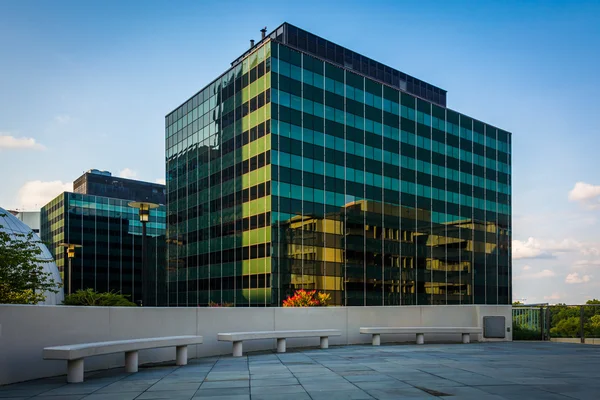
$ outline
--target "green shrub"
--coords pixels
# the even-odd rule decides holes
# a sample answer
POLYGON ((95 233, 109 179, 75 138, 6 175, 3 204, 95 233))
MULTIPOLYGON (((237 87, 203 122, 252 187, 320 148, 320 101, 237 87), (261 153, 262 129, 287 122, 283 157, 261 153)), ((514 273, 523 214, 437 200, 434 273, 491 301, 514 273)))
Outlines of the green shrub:
POLYGON ((87 289, 85 290, 79 290, 72 294, 65 296, 64 305, 79 306, 103 306, 126 307, 133 307, 137 305, 126 298, 127 296, 114 292, 97 293, 92 289, 87 289))
POLYGON ((518 325, 513 325, 513 340, 541 340, 541 335, 540 331, 526 328, 518 325))

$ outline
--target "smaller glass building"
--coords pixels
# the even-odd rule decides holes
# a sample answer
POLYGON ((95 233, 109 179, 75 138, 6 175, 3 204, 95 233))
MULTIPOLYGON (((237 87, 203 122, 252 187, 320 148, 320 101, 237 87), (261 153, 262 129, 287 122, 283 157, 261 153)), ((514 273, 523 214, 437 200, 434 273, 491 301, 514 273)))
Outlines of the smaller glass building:
MULTIPOLYGON (((65 295, 81 289, 91 288, 98 292, 114 291, 129 296, 132 301, 140 303, 142 295, 142 225, 139 219, 139 210, 128 206, 129 200, 118 199, 77 193, 64 192, 41 209, 41 224, 42 240, 49 248, 63 277, 65 295), (76 244, 83 246, 76 249, 75 257, 71 259, 71 278, 69 279, 69 266, 66 250, 60 243, 76 244)), ((159 208, 150 211, 150 219, 147 225, 147 236, 146 305, 151 306, 166 305, 165 292, 165 265, 164 261, 165 245, 165 208, 162 204, 159 208)))

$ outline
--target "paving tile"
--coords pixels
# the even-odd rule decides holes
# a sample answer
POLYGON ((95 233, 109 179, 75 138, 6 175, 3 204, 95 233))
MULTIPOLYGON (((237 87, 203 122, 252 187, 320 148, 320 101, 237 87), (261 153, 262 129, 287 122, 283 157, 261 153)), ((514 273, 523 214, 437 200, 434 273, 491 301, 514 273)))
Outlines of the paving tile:
POLYGON ((279 379, 290 378, 294 378, 294 375, 289 372, 287 373, 266 374, 262 375, 264 374, 251 375, 250 377, 252 381, 258 380, 271 379, 279 379))
POLYGON ((249 388, 249 380, 236 380, 232 381, 220 381, 208 382, 206 381, 202 383, 200 387, 201 389, 220 388, 249 388))
POLYGON ((387 381, 396 381, 397 383, 397 380, 390 377, 386 375, 378 374, 369 374, 365 375, 344 375, 344 378, 349 381, 354 383, 357 382, 366 382, 387 381))
POLYGON ((32 381, 0 386, 0 395, 6 391, 12 391, 25 390, 33 392, 38 391, 42 393, 46 391, 67 385, 65 377, 61 377, 60 381, 56 382, 52 382, 50 377, 49 381, 43 380, 36 380, 32 381))
POLYGON ((312 392, 327 391, 342 391, 355 390, 358 388, 350 383, 346 382, 344 383, 331 383, 333 384, 325 383, 316 383, 302 384, 306 391, 312 394, 312 392))
POLYGON ((148 391, 143 393, 138 397, 134 398, 137 400, 152 400, 163 399, 184 400, 188 400, 192 398, 196 394, 196 390, 168 390, 166 391, 148 391))
POLYGON ((354 400, 373 399, 373 397, 367 393, 361 390, 337 390, 333 391, 310 391, 308 392, 310 396, 313 400, 354 400))
POLYGON ((311 400, 311 397, 306 393, 294 393, 286 394, 283 396, 280 394, 268 394, 252 395, 252 400, 283 400, 281 399, 290 400, 311 400))
POLYGON ((213 396, 215 397, 229 395, 250 395, 250 387, 238 388, 205 388, 201 387, 196 393, 194 397, 209 397, 213 396))
POLYGON ((142 381, 144 380, 136 381, 122 381, 122 380, 103 387, 93 393, 109 393, 132 392, 142 392, 154 385, 154 381, 142 381))
POLYGON ((69 395, 82 394, 91 394, 97 391, 108 385, 105 384, 99 385, 93 385, 82 383, 72 384, 67 385, 54 389, 44 392, 44 395, 49 396, 69 395))
POLYGON ((133 400, 142 393, 138 393, 128 392, 126 393, 113 393, 91 394, 86 396, 81 399, 83 400, 133 400))
MULTIPOLYGON (((0 397, 3 400, 24 400, 29 399, 32 397, 0 397)), ((56 400, 56 397, 55 398, 56 400)))
POLYGON ((367 393, 376 399, 397 399, 401 398, 418 399, 434 399, 439 397, 427 393, 418 389, 414 388, 406 389, 408 388, 397 389, 393 389, 389 388, 387 389, 379 389, 367 390, 367 393))
POLYGON ((305 389, 300 385, 295 385, 279 386, 273 387, 275 386, 255 386, 251 387, 251 394, 254 398, 255 395, 274 394, 274 393, 283 395, 284 394, 306 393, 305 389))
POLYGON ((30 390, 22 388, 19 390, 14 390, 8 389, 0 391, 0 399, 20 397, 22 398, 26 398, 48 392, 48 389, 36 389, 30 390))
POLYGON ((412 386, 406 383, 396 380, 382 380, 384 381, 362 382, 353 382, 354 385, 363 390, 382 389, 401 389, 412 388, 412 386))
POLYGON ((275 379, 267 380, 269 379, 257 380, 252 380, 250 384, 252 388, 253 387, 275 386, 298 385, 298 379, 294 378, 285 378, 281 379, 275 379))
POLYGON ((200 387, 201 383, 164 383, 161 381, 158 382, 147 389, 147 391, 159 391, 178 390, 182 391, 183 390, 196 391, 200 387))

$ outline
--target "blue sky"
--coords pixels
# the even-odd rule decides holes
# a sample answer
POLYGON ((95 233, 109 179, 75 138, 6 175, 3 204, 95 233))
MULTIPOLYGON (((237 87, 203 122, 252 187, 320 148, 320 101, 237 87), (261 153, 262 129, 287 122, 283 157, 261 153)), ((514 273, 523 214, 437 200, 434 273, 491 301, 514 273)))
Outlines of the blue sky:
POLYGON ((562 1, 446 1, 434 2, 368 1, 237 2, 161 1, 4 1, 0 1, 0 168, 3 178, 0 194, 0 208, 38 208, 65 189, 84 171, 91 168, 110 170, 113 174, 153 181, 164 179, 164 116, 225 70, 231 61, 247 49, 249 39, 259 39, 259 29, 266 25, 269 30, 286 21, 448 90, 448 107, 513 132, 514 297, 529 302, 580 302, 592 297, 600 298, 600 156, 600 2, 562 1))

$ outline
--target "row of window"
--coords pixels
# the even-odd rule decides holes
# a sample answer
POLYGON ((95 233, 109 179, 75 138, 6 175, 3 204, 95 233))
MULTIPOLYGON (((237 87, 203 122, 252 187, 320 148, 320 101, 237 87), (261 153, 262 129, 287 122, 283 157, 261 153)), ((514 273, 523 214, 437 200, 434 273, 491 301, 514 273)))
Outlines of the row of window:
MULTIPOLYGON (((167 177, 167 181, 171 181, 197 169, 199 165, 207 165, 217 156, 220 158, 244 146, 269 134, 271 126, 270 120, 255 126, 248 130, 222 143, 220 153, 218 149, 216 152, 211 151, 209 147, 201 148, 198 156, 192 156, 187 162, 179 163, 172 163, 168 166, 167 177)), ((220 164, 221 161, 216 162, 220 164)))
MULTIPOLYGON (((74 207, 78 209, 88 209, 101 210, 113 212, 124 218, 138 219, 139 210, 136 209, 127 205, 114 205, 97 201, 90 201, 71 199, 69 201, 70 210, 74 207)), ((154 209, 150 211, 150 220, 159 219, 166 216, 166 213, 164 209, 154 209)), ((117 200, 122 204, 127 204, 128 200, 117 200)))
MULTIPOLYGON (((323 191, 324 190, 345 194, 342 200, 339 196, 336 200, 336 204, 345 201, 345 208, 349 203, 365 200, 370 200, 376 203, 383 203, 393 206, 401 206, 407 209, 415 209, 424 216, 415 217, 420 220, 430 220, 424 214, 433 211, 455 215, 470 216, 474 219, 481 221, 496 221, 499 225, 506 226, 510 225, 510 214, 500 213, 493 209, 486 210, 455 203, 423 197, 411 194, 363 185, 325 177, 326 182, 316 180, 312 184, 305 181, 304 186, 323 191)), ((314 203, 293 198, 281 198, 272 193, 271 200, 271 210, 295 214, 313 215, 334 214, 340 212, 340 207, 319 202, 314 203)), ((300 181, 297 179, 289 179, 291 170, 284 168, 280 168, 280 178, 274 180, 285 183, 292 184, 300 181), (283 174, 285 170, 289 174, 283 174)), ((274 169, 274 176, 278 170, 274 169)))
MULTIPOLYGON (((374 173, 370 172, 363 168, 357 169, 347 166, 335 164, 278 151, 272 150, 272 163, 283 167, 292 168, 306 172, 318 174, 347 181, 393 190, 399 190, 401 179, 388 176, 382 176, 381 170, 374 173)), ((474 175, 430 163, 405 156, 398 156, 402 168, 408 169, 463 184, 510 195, 506 185, 474 175)), ((471 191, 471 187, 464 190, 471 191)))
MULTIPOLYGON (((295 147, 294 152, 303 147, 302 142, 317 146, 311 149, 314 157, 322 158, 323 151, 322 147, 335 150, 344 153, 371 160, 418 171, 453 180, 503 193, 510 194, 510 187, 506 184, 467 173, 425 161, 398 154, 397 152, 392 152, 350 141, 346 141, 334 136, 306 129, 303 130, 291 124, 292 130, 289 136, 292 140, 289 147, 295 147)), ((308 149, 304 146, 304 156, 295 155, 295 160, 299 161, 298 157, 305 161, 300 163, 289 161, 296 168, 300 169, 305 164, 311 169, 313 160, 306 154, 308 149)), ((323 171, 323 162, 314 159, 314 170, 323 171)), ((282 139, 278 147, 283 153, 286 148, 286 143, 282 139)), ((407 144, 414 145, 414 142, 407 141, 407 144)), ((414 141, 415 135, 410 134, 410 136, 414 141)), ((342 164, 335 166, 343 168, 342 164)), ((280 162, 286 162, 285 158, 280 162)), ((384 168, 380 165, 379 169, 384 168)))
MULTIPOLYGON (((396 102, 368 92, 363 87, 357 88, 330 78, 290 64, 272 57, 272 71, 292 79, 361 103, 395 115, 404 117, 413 121, 438 129, 457 136, 461 136, 461 128, 456 124, 400 104, 400 101, 396 102)), ((510 154, 510 147, 508 143, 463 127, 465 138, 475 142, 510 154)), ((399 100, 401 93, 397 91, 399 100)))
MULTIPOLYGON (((462 221, 469 219, 472 216, 459 216, 447 213, 436 212, 434 210, 431 214, 431 222, 438 224, 445 224, 462 221)), ((297 217, 298 213, 272 212, 273 218, 273 223, 289 221, 292 217, 297 217)))
MULTIPOLYGON (((186 281, 186 288, 179 288, 179 292, 185 292, 186 290, 191 292, 196 291, 209 291, 234 290, 264 288, 271 288, 271 277, 269 273, 265 274, 244 275, 232 276, 221 276, 196 280, 190 279, 186 281)), ((196 267, 195 262, 191 259, 186 268, 192 268, 196 267)), ((238 304, 247 300, 242 300, 238 299, 238 304)), ((214 298, 218 296, 211 296, 214 298)))
MULTIPOLYGON (((271 256, 271 243, 264 243, 255 245, 240 247, 234 249, 220 250, 208 253, 204 253, 193 256, 188 256, 187 267, 212 265, 247 260, 263 258, 271 256)), ((178 252, 174 249, 170 249, 173 256, 178 252)), ((184 251, 180 249, 179 253, 181 256, 184 251)), ((182 257, 178 257, 177 259, 182 259, 182 257)))
POLYGON ((224 168, 220 171, 213 174, 209 177, 201 178, 194 182, 192 182, 188 185, 183 185, 180 187, 172 187, 169 189, 176 189, 170 191, 167 195, 167 203, 171 204, 176 201, 190 195, 206 190, 207 188, 216 186, 233 179, 238 178, 245 174, 263 167, 271 163, 270 150, 240 162, 231 167, 224 168))
POLYGON ((229 236, 256 229, 263 228, 271 224, 271 216, 270 212, 266 212, 243 218, 241 218, 235 221, 226 222, 208 227, 190 231, 187 237, 187 243, 193 243, 205 241, 229 236))
MULTIPOLYGON (((402 181, 399 187, 402 193, 450 203, 506 214, 510 214, 510 206, 490 200, 486 200, 455 192, 410 182, 402 181)), ((273 195, 292 199, 302 200, 310 202, 320 203, 332 206, 342 207, 350 201, 354 201, 355 197, 347 194, 312 188, 312 187, 296 185, 278 181, 272 181, 272 191, 273 195)))
POLYGON ((169 219, 169 224, 181 222, 195 218, 204 216, 206 214, 226 210, 235 206, 239 206, 250 201, 270 195, 271 182, 269 181, 236 192, 235 194, 229 194, 213 200, 209 202, 205 202, 196 206, 191 207, 186 210, 179 210, 175 222, 172 215, 169 219))
MULTIPOLYGON (((315 103, 313 108, 313 102, 278 90, 273 89, 273 103, 335 122, 378 135, 382 135, 382 130, 390 133, 383 136, 410 144, 416 144, 423 148, 435 151, 441 154, 448 154, 457 158, 506 173, 510 173, 510 168, 507 163, 491 158, 484 157, 467 150, 462 150, 446 144, 386 125, 327 106, 323 109, 323 104, 315 103), (285 101, 289 98, 298 100, 296 101, 285 101), (304 107, 308 102, 310 107, 304 107)), ((302 128, 292 124, 280 122, 280 127, 274 133, 280 132, 287 133, 287 129, 291 124, 290 133, 296 132, 302 141, 302 128)), ((357 147, 357 151, 362 151, 361 144, 346 140, 350 145, 357 147)), ((313 131, 318 140, 321 133, 313 131)))
POLYGON ((189 129, 182 129, 191 124, 191 133, 200 133, 195 141, 201 141, 207 138, 214 133, 213 130, 219 125, 222 130, 251 113, 259 109, 271 101, 270 96, 271 91, 268 89, 260 93, 230 112, 209 114, 209 113, 196 115, 196 110, 189 114, 188 113, 189 123, 183 117, 183 126, 179 129, 174 125, 168 128, 169 134, 166 140, 166 147, 169 148, 188 138, 189 129))

